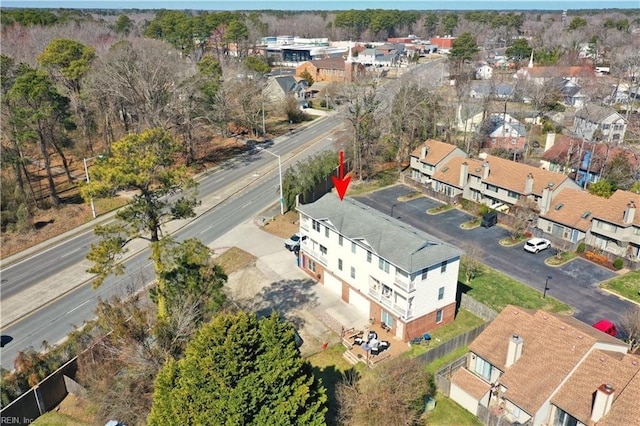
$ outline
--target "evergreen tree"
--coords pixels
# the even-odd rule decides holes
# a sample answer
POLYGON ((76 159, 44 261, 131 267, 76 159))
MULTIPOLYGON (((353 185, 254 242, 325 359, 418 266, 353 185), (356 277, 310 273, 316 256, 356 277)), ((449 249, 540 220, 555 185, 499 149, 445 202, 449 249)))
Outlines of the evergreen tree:
POLYGON ((185 167, 174 167, 175 158, 182 146, 163 129, 152 129, 139 134, 132 134, 113 144, 110 156, 102 159, 92 168, 90 183, 83 188, 83 197, 109 197, 118 190, 127 189, 136 189, 137 193, 126 207, 118 211, 115 222, 96 227, 94 233, 101 238, 99 242, 92 244, 87 258, 95 264, 87 271, 98 275, 93 286, 99 286, 110 273, 122 273, 121 257, 127 252, 127 245, 132 239, 143 238, 150 242, 154 266, 157 273, 159 291, 157 301, 159 318, 167 317, 167 310, 165 292, 165 281, 160 273, 166 269, 163 260, 162 225, 171 220, 193 217, 196 204, 196 182, 188 175, 185 167), (174 197, 179 191, 182 196, 174 197))
POLYGON ((313 375, 310 364, 301 357, 295 343, 294 330, 291 324, 282 321, 278 314, 274 313, 268 318, 258 319, 256 315, 241 313, 235 314, 221 314, 202 328, 186 348, 186 357, 178 361, 169 361, 157 376, 152 408, 148 420, 149 425, 192 425, 211 424, 212 420, 219 424, 322 425, 326 423, 326 390, 313 375))

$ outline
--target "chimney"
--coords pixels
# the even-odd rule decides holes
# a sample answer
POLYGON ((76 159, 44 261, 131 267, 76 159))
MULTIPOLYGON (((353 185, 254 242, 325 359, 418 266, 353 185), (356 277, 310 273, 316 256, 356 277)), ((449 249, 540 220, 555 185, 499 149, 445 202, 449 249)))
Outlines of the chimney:
POLYGON ((533 186, 534 178, 532 173, 529 173, 526 178, 525 185, 524 194, 531 194, 533 191, 533 186))
POLYGON ((554 146, 556 134, 552 132, 551 133, 547 133, 545 145, 545 149, 544 150, 545 152, 552 148, 554 146))
POLYGON ((426 157, 428 152, 428 148, 425 144, 425 146, 422 146, 421 151, 421 159, 426 157))
POLYGON ((615 391, 610 384, 603 384, 597 388, 593 402, 591 417, 592 422, 597 422, 603 418, 609 411, 611 407, 612 403, 614 399, 615 391))
POLYGON ((483 179, 487 179, 489 176, 490 171, 489 162, 487 161, 482 164, 483 170, 482 177, 483 179))
POLYGON ((553 190, 551 184, 550 184, 542 190, 542 194, 540 202, 540 208, 541 214, 546 214, 550 209, 553 194, 553 190))
POLYGON ((632 199, 627 205, 624 212, 623 217, 623 221, 628 224, 633 223, 635 216, 636 207, 635 203, 632 199))
POLYGON ((509 340, 507 353, 507 357, 505 365, 507 368, 514 364, 522 355, 523 343, 523 339, 517 334, 513 334, 509 340))
POLYGON ((468 178, 468 163, 466 162, 461 163, 460 174, 459 186, 463 188, 464 188, 467 182, 468 178))

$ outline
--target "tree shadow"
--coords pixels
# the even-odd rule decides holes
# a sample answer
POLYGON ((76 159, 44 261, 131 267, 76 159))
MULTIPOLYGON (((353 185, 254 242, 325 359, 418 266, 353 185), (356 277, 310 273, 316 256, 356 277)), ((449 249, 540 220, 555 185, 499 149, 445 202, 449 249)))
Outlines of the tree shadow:
POLYGON ((356 380, 359 378, 359 374, 353 367, 344 372, 338 369, 333 365, 329 365, 322 367, 313 366, 312 371, 315 377, 321 379, 323 385, 326 389, 328 410, 326 418, 326 423, 329 425, 335 425, 339 424, 338 419, 338 410, 339 402, 337 398, 337 388, 340 383, 343 382, 345 376, 353 376, 356 380))
POLYGON ((45 228, 48 225, 53 224, 55 220, 53 219, 51 219, 47 221, 39 221, 34 223, 34 227, 37 231, 38 230, 45 228))

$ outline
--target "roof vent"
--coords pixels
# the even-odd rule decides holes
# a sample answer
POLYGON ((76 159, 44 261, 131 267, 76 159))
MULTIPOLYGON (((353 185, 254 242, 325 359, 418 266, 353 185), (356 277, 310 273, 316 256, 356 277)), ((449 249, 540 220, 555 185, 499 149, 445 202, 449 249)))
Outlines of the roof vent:
POLYGON ((611 392, 612 390, 613 389, 611 384, 605 384, 605 389, 607 392, 611 392))
POLYGON ((578 339, 583 339, 583 335, 578 335, 578 339))
POLYGON ((547 186, 549 187, 553 187, 554 186, 554 182, 549 182, 547 186))

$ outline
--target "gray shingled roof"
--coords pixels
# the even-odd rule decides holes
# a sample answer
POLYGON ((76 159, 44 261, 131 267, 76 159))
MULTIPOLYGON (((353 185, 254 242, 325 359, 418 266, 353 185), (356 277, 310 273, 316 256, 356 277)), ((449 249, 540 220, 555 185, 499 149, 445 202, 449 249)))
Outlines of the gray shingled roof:
POLYGON ((342 235, 350 240, 363 243, 369 246, 374 253, 403 270, 411 273, 420 271, 426 268, 460 256, 463 252, 458 248, 386 215, 351 198, 346 198, 342 201, 333 193, 329 193, 313 203, 298 206, 298 211, 307 216, 335 229, 342 235))
POLYGON ((603 121, 611 115, 617 113, 616 110, 610 107, 604 107, 597 105, 589 105, 582 108, 576 112, 576 117, 584 118, 590 121, 595 123, 599 123, 603 121))

